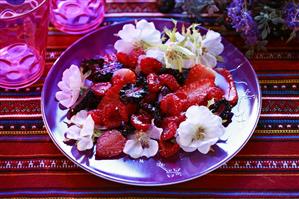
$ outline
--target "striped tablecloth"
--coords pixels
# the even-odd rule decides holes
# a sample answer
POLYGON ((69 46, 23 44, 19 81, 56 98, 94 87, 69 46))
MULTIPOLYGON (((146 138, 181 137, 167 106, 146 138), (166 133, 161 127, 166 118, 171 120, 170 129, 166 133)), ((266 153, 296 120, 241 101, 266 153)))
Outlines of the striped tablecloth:
MULTIPOLYGON (((299 52, 298 43, 286 44, 277 41, 270 44, 269 52, 258 53, 250 60, 258 75, 262 91, 262 113, 256 130, 249 142, 237 156, 217 170, 201 178, 188 182, 171 186, 155 187, 139 187, 123 185, 107 181, 83 171, 62 155, 49 138, 41 118, 40 97, 45 75, 40 81, 28 88, 19 90, 0 90, 0 197, 45 197, 49 198, 72 197, 88 198, 95 197, 111 197, 126 198, 153 197, 151 196, 176 198, 187 197, 222 197, 226 198, 239 197, 299 197, 299 75, 299 52)), ((173 17, 188 20, 184 14, 172 14, 164 15, 157 12, 154 0, 146 3, 113 3, 107 1, 107 13, 104 25, 132 18, 149 17, 173 17)), ((81 36, 66 35, 50 27, 47 57, 47 71, 64 49, 81 36)), ((223 32, 224 36, 242 49, 242 41, 232 33, 223 32)), ((222 28, 214 24, 212 28, 222 32, 222 28)), ((211 27, 211 21, 203 24, 211 27)))

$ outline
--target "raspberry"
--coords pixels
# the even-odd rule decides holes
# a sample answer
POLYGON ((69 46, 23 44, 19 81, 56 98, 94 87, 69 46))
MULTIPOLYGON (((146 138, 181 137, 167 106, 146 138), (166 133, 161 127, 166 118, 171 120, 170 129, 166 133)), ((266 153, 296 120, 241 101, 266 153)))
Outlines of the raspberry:
POLYGON ((146 79, 148 87, 150 92, 154 92, 155 93, 159 91, 160 91, 161 87, 161 86, 158 75, 157 75, 154 73, 150 73, 147 77, 147 79, 146 79))
POLYGON ((145 57, 147 58, 143 58, 140 62, 140 69, 144 74, 157 73, 159 72, 162 67, 162 63, 157 60, 157 59, 150 57, 145 57))
POLYGON ((229 101, 232 106, 235 106, 237 104, 238 100, 238 95, 234 82, 233 78, 231 74, 228 70, 221 68, 217 68, 216 71, 224 77, 228 83, 229 87, 228 88, 225 92, 225 98, 229 101))
POLYGON ((110 102, 104 106, 102 110, 103 112, 103 125, 108 128, 110 129, 119 127, 122 123, 123 122, 127 122, 128 120, 128 115, 127 110, 125 105, 120 102, 110 102))
POLYGON ((162 100, 160 102, 160 106, 162 113, 165 113, 167 115, 178 115, 183 111, 184 105, 181 99, 174 94, 172 93, 171 93, 162 98, 162 100))
POLYGON ((109 82, 99 82, 101 83, 97 83, 93 85, 92 84, 91 90, 93 91, 95 95, 100 96, 104 96, 104 95, 109 88, 111 87, 111 83, 109 82))
POLYGON ((125 137, 118 131, 116 130, 110 130, 112 131, 107 131, 102 134, 97 140, 96 149, 96 156, 102 158, 109 158, 117 156, 121 154, 125 145, 126 141, 125 137))
POLYGON ((121 69, 120 69, 116 71, 115 71, 112 77, 112 84, 115 85, 122 85, 122 86, 129 83, 135 83, 136 81, 136 75, 132 70, 125 68, 121 69))
POLYGON ((176 131, 178 127, 175 121, 169 121, 165 122, 164 119, 162 123, 163 131, 161 137, 162 140, 169 140, 173 138, 174 138, 174 137, 176 133, 176 131))
POLYGON ((117 53, 117 58, 119 62, 120 62, 127 67, 133 69, 135 69, 138 63, 138 60, 139 56, 144 54, 144 51, 142 49, 136 48, 137 49, 133 49, 129 54, 126 54, 121 52, 117 53))
POLYGON ((149 93, 143 98, 142 102, 145 103, 153 103, 157 101, 158 95, 159 94, 151 92, 149 93))
POLYGON ((130 121, 131 121, 132 126, 136 128, 138 130, 143 131, 147 131, 149 128, 151 124, 151 118, 148 116, 144 114, 142 115, 137 115, 133 114, 131 117, 130 121))
POLYGON ((113 85, 112 87, 105 92, 105 94, 97 108, 100 109, 102 109, 105 105, 110 103, 113 102, 118 102, 120 101, 119 92, 121 88, 121 86, 119 85, 113 85))
POLYGON ((164 141, 160 140, 159 143, 159 153, 162 157, 167 158, 173 156, 179 152, 180 148, 180 146, 176 143, 171 142, 170 140, 164 141))
POLYGON ((102 110, 98 109, 94 109, 94 110, 89 111, 89 113, 94 121, 96 125, 101 125, 99 126, 103 125, 102 114, 102 110))
POLYGON ((178 90, 180 86, 176 80, 175 77, 169 74, 161 74, 163 75, 159 75, 159 79, 162 85, 165 86, 166 86, 173 91, 174 91, 178 90))
POLYGON ((208 79, 212 82, 216 81, 215 80, 215 72, 211 69, 202 65, 198 64, 198 65, 193 66, 190 70, 185 84, 190 84, 194 82, 198 81, 202 79, 208 79))
POLYGON ((120 52, 116 54, 117 60, 121 63, 126 66, 130 65, 129 58, 129 56, 127 54, 120 52))

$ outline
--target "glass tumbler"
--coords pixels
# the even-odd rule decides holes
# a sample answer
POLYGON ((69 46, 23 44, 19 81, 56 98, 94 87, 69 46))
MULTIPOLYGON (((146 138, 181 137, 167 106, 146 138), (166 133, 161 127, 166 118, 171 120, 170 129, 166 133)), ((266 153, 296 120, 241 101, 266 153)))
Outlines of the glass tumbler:
POLYGON ((105 11, 104 6, 104 0, 51 0, 51 10, 50 14, 51 18, 51 21, 56 28, 64 32, 72 34, 80 34, 88 32, 96 28, 103 20, 105 11))
POLYGON ((0 87, 11 89, 16 89, 26 87, 30 85, 39 79, 43 73, 45 66, 45 56, 48 30, 48 26, 49 4, 48 0, 27 0, 21 1, 21 4, 13 4, 14 1, 0 0, 0 87))

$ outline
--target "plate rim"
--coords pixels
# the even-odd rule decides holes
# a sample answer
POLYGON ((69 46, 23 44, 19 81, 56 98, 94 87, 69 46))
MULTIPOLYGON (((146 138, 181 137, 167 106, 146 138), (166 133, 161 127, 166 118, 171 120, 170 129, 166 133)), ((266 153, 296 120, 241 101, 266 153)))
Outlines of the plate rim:
MULTIPOLYGON (((248 64, 251 71, 254 77, 254 80, 257 87, 257 103, 258 107, 255 123, 252 128, 250 133, 247 138, 237 150, 228 157, 223 159, 214 166, 208 169, 199 175, 180 180, 170 182, 154 183, 141 183, 135 182, 131 180, 125 180, 121 178, 117 177, 112 177, 109 175, 102 173, 98 173, 86 166, 81 165, 74 159, 65 152, 56 141, 55 135, 52 135, 50 128, 46 119, 45 112, 45 108, 44 101, 46 89, 44 88, 48 87, 48 80, 53 72, 54 71, 54 67, 67 52, 76 45, 91 35, 109 28, 113 26, 124 25, 129 23, 133 23, 137 19, 130 19, 102 27, 101 27, 86 34, 74 42, 61 53, 61 54, 55 61, 48 72, 46 77, 44 81, 43 88, 41 94, 41 108, 42 118, 46 128, 48 134, 55 145, 63 154, 65 156, 80 168, 90 173, 103 179, 115 182, 122 184, 138 186, 143 187, 164 186, 177 184, 193 180, 200 177, 204 176, 211 172, 216 170, 224 164, 229 161, 239 153, 244 147, 252 136, 257 126, 261 113, 262 106, 261 104, 262 100, 261 87, 259 83, 257 75, 254 69, 245 55, 236 47, 232 43, 228 41, 221 35, 222 39, 223 40, 233 46, 237 51, 243 55, 244 61, 248 64)), ((171 22, 171 19, 159 18, 142 18, 148 21, 156 23, 163 22, 171 22)), ((178 19, 177 21, 186 24, 190 24, 190 22, 178 19)), ((205 30, 207 30, 204 26, 199 26, 205 30)))

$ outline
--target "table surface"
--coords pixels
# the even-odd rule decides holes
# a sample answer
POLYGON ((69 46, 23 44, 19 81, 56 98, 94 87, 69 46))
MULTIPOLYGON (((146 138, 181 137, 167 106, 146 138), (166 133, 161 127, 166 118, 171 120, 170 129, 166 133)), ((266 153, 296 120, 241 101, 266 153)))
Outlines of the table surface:
MULTIPOLYGON (((96 197, 126 197, 133 198, 154 196, 175 198, 186 197, 222 197, 226 198, 239 197, 299 197, 299 188, 298 184, 299 178, 299 103, 299 53, 298 40, 288 45, 280 41, 271 41, 269 51, 256 53, 250 61, 257 72, 262 91, 262 113, 257 127, 251 139, 237 156, 217 170, 205 176, 188 182, 175 185, 159 187, 140 187, 124 185, 104 180, 98 177, 94 176, 79 168, 66 158, 55 146, 49 137, 42 121, 40 109, 40 97, 44 79, 49 68, 65 48, 83 35, 69 35, 59 32, 50 26, 47 53, 47 69, 42 79, 29 88, 17 90, 0 90, 0 197, 79 197, 83 198, 96 197)), ((112 23, 133 18, 156 17, 174 17, 181 19, 188 20, 186 16, 181 14, 165 14, 158 13, 154 2, 125 4, 121 3, 111 3, 107 2, 107 14, 103 25, 108 25, 112 23)), ((222 32, 225 38, 229 40, 241 49, 243 45, 241 40, 233 33, 225 32, 218 26, 213 26, 209 23, 203 23, 203 25, 222 32)))

